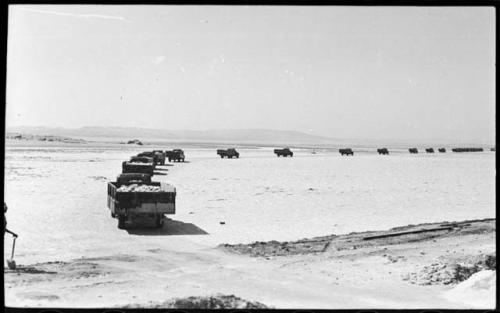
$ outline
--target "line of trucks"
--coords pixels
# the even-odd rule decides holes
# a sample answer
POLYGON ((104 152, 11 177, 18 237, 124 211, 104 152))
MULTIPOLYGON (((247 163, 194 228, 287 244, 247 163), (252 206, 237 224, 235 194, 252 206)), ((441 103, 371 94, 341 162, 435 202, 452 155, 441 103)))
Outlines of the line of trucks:
POLYGON ((158 166, 165 165, 166 160, 170 161, 185 162, 184 152, 180 149, 175 149, 170 151, 166 151, 156 150, 143 152, 131 157, 129 161, 122 162, 122 172, 117 178, 115 182, 108 182, 107 191, 107 205, 111 213, 111 217, 118 219, 118 229, 126 229, 130 223, 146 219, 153 220, 156 228, 163 228, 164 218, 164 214, 175 214, 175 209, 176 189, 173 185, 163 182, 157 182, 150 180, 158 166))
MULTIPOLYGON (((222 158, 239 158, 240 154, 233 148, 224 150, 222 149, 217 150, 217 154, 222 158)), ((293 157, 293 152, 287 147, 282 149, 274 149, 274 153, 278 157, 293 157)), ((451 152, 480 152, 484 151, 483 148, 453 148, 451 152)), ((354 155, 354 151, 350 148, 342 148, 338 150, 342 156, 347 155, 354 155)), ((378 148, 376 152, 380 155, 389 155, 389 149, 384 147, 385 148, 378 148)), ((418 154, 418 149, 416 148, 408 148, 410 154, 418 154)), ((425 151, 427 153, 433 153, 435 152, 434 148, 426 148, 425 151)), ((447 149, 443 148, 438 148, 438 153, 445 153, 447 149)), ((491 148, 490 151, 495 151, 495 148, 491 148)), ((316 154, 315 150, 313 150, 312 154, 316 154)))
MULTIPOLYGON (((168 183, 151 181, 157 166, 163 166, 167 162, 185 162, 184 150, 178 149, 168 151, 155 150, 143 152, 131 157, 130 160, 122 162, 122 173, 118 176, 116 182, 108 182, 108 190, 107 205, 113 218, 118 219, 118 228, 125 229, 129 223, 138 219, 153 218, 155 227, 162 228, 165 214, 175 214, 175 208, 176 188, 168 183)), ((227 149, 218 149, 217 154, 222 158, 239 158, 240 154, 233 148, 227 149)), ((274 155, 286 157, 293 157, 293 152, 288 148, 274 149, 274 155)), ((452 152, 476 152, 483 151, 483 148, 453 148, 452 152)), ((351 148, 339 149, 340 155, 353 155, 354 153, 351 148)), ((376 151, 383 155, 388 155, 390 151, 386 148, 381 148, 376 151)), ((410 148, 409 153, 418 153, 417 148, 410 148)), ((426 153, 434 153, 434 148, 427 148, 426 153)), ((447 152, 444 148, 438 148, 439 153, 447 152)), ((496 151, 492 147, 490 151, 496 151)))

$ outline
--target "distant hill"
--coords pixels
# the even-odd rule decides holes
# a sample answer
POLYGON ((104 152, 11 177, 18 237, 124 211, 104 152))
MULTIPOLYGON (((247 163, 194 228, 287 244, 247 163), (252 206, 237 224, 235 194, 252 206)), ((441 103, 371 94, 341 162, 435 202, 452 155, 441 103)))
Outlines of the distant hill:
POLYGON ((270 143, 281 144, 319 144, 332 142, 333 139, 329 138, 311 135, 305 133, 294 131, 271 130, 261 129, 215 130, 198 131, 194 130, 173 130, 142 128, 116 127, 83 127, 75 129, 66 128, 32 127, 21 126, 8 128, 6 132, 12 132, 36 135, 46 135, 61 136, 99 141, 100 140, 109 140, 124 141, 132 139, 139 139, 145 141, 172 141, 201 142, 242 143, 259 143, 266 144, 270 143))
POLYGON ((52 142, 76 143, 86 143, 86 141, 82 139, 78 139, 60 136, 48 135, 37 135, 21 133, 17 133, 7 132, 5 138, 8 139, 22 141, 30 141, 34 140, 52 142))

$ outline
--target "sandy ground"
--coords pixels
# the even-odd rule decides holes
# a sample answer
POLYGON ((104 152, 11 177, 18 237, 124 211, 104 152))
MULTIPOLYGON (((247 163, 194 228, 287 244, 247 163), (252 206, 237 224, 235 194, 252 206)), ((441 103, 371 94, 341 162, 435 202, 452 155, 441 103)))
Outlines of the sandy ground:
MULTIPOLYGON (((292 241, 331 234, 387 229, 400 225, 495 217, 495 153, 411 155, 402 152, 384 156, 367 153, 348 158, 326 152, 312 155, 307 151, 297 151, 292 159, 275 158, 270 149, 243 149, 239 160, 218 159, 213 149, 185 149, 189 162, 160 168, 153 179, 173 183, 178 191, 176 214, 169 216, 162 230, 139 227, 120 231, 106 209, 106 183, 120 172, 121 162, 145 147, 54 145, 50 146, 7 146, 5 169, 5 196, 9 209, 8 216, 9 228, 20 234, 16 247, 17 272, 5 271, 6 305, 11 306, 71 307, 162 306, 168 299, 219 294, 236 296, 277 308, 450 308, 491 307, 489 300, 479 304, 464 303, 455 297, 446 296, 455 284, 419 284, 419 273, 436 262, 455 263, 457 255, 468 259, 495 252, 495 230, 492 225, 483 232, 461 233, 412 242, 371 245, 336 251, 330 243, 326 249, 312 253, 265 254, 255 257, 220 244, 247 244, 256 241, 292 241)), ((6 236, 4 258, 10 255, 10 238, 6 236)))

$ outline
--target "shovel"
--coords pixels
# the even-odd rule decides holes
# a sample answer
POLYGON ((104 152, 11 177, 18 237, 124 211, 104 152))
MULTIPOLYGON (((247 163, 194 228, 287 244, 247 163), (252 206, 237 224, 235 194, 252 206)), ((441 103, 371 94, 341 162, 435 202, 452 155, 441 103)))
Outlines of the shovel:
POLYGON ((10 260, 7 260, 7 264, 9 269, 14 270, 16 269, 16 264, 14 260, 13 260, 15 245, 16 240, 17 236, 14 236, 13 238, 13 242, 11 258, 10 260))

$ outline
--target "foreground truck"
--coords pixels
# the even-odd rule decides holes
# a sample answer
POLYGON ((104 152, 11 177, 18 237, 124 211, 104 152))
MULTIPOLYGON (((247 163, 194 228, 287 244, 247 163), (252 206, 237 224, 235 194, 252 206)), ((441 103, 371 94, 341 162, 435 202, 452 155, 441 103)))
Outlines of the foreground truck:
POLYGON ((155 166, 153 159, 148 157, 140 157, 134 156, 136 157, 131 157, 130 161, 126 161, 122 162, 122 173, 140 173, 147 174, 153 177, 155 166))
POLYGON ((234 148, 230 148, 225 150, 223 149, 219 149, 217 150, 217 154, 222 158, 226 157, 228 158, 232 158, 234 157, 239 158, 239 154, 234 148))
POLYGON ((175 214, 175 204, 176 190, 174 186, 163 182, 151 182, 151 176, 146 174, 132 173, 119 175, 116 182, 108 182, 108 191, 107 204, 113 218, 118 218, 118 229, 125 229, 127 226, 127 222, 134 222, 135 220, 154 219, 155 227, 160 228, 163 226, 163 220, 164 214, 175 214))
POLYGON ((278 149, 274 149, 274 153, 278 156, 277 157, 283 156, 284 157, 289 157, 287 156, 293 157, 293 152, 287 147, 288 148, 278 149))
POLYGON ((173 159, 174 163, 175 161, 179 162, 183 162, 185 161, 185 157, 184 153, 182 149, 176 149, 169 151, 165 151, 166 158, 168 158, 168 160, 170 163, 173 159))

